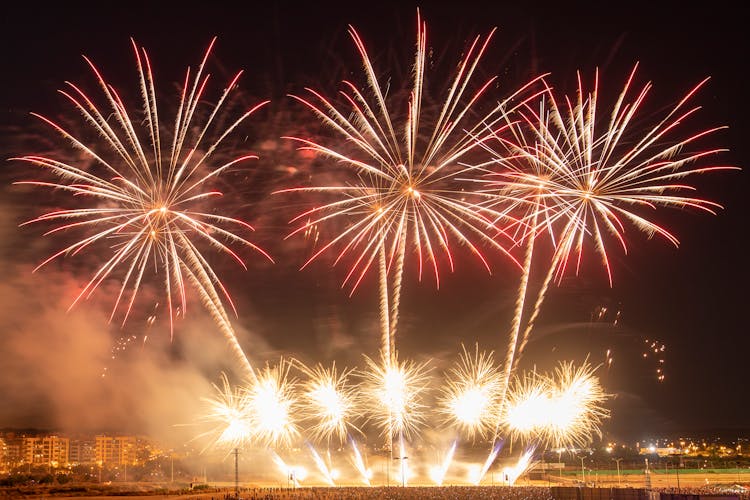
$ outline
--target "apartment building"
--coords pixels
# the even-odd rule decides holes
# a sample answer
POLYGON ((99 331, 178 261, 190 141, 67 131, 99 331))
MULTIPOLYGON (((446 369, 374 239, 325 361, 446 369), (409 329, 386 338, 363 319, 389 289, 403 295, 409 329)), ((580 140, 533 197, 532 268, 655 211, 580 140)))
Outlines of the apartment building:
POLYGON ((95 461, 102 465, 135 465, 138 463, 137 458, 137 438, 134 436, 119 436, 97 435, 95 438, 95 461))

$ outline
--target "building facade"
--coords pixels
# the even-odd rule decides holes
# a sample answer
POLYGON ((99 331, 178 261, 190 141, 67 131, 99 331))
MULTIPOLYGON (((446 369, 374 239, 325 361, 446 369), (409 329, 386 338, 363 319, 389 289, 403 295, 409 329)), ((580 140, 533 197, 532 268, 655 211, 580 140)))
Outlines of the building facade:
POLYGON ((23 463, 35 466, 46 466, 55 467, 66 466, 69 462, 69 439, 67 438, 55 435, 50 435, 39 437, 24 437, 22 447, 23 463))
POLYGON ((97 462, 97 459, 94 439, 71 439, 69 451, 69 464, 74 466, 79 465, 93 464, 97 462))
POLYGON ((95 438, 95 459, 98 464, 103 465, 137 465, 137 440, 135 436, 117 436, 97 435, 95 438))

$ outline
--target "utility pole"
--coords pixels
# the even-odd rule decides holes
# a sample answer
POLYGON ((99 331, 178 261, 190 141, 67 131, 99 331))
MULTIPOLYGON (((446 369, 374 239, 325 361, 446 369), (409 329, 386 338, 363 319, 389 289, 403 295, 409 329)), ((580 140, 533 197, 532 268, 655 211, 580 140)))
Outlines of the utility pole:
POLYGON ((239 452, 238 448, 234 448, 235 476, 235 499, 239 500, 239 492, 238 471, 238 456, 239 452))

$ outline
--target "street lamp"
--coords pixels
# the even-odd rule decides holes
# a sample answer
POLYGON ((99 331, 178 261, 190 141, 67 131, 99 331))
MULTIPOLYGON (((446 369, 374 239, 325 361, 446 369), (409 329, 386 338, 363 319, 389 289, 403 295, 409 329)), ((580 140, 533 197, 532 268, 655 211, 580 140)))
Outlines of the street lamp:
POLYGON ((621 487, 621 483, 620 466, 620 461, 623 459, 621 458, 615 458, 617 459, 612 459, 616 461, 617 467, 618 487, 621 487))

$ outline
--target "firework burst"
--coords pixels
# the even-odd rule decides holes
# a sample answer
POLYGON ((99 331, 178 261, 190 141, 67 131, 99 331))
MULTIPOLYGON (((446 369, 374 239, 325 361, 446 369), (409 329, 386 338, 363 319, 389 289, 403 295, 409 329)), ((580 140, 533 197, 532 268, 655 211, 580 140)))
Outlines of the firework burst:
POLYGON ((456 180, 457 176, 473 167, 461 167, 458 162, 476 149, 485 123, 502 108, 494 104, 482 115, 478 104, 496 79, 492 78, 477 86, 472 79, 492 35, 475 38, 460 61, 444 102, 437 112, 428 112, 423 103, 427 54, 426 25, 418 14, 414 76, 405 110, 394 112, 392 102, 378 77, 362 40, 354 27, 348 30, 362 59, 369 89, 362 89, 350 82, 344 82, 340 103, 330 100, 315 90, 309 89, 310 98, 291 96, 311 110, 329 129, 345 140, 331 146, 300 137, 288 137, 301 144, 301 148, 337 162, 345 168, 350 179, 338 185, 294 188, 278 191, 312 193, 334 198, 296 216, 290 223, 301 224, 290 236, 336 220, 345 221, 344 229, 329 241, 321 245, 304 264, 303 268, 324 254, 333 252, 336 264, 349 255, 353 260, 342 285, 350 285, 353 294, 369 269, 375 266, 379 272, 382 355, 388 363, 397 356, 395 345, 404 262, 409 247, 416 256, 420 280, 426 267, 430 267, 439 287, 439 256, 443 255, 452 271, 454 267, 453 247, 456 243, 471 250, 489 271, 490 266, 481 251, 479 243, 507 252, 494 236, 499 232, 490 219, 501 219, 501 213, 477 210, 472 198, 456 180))
POLYGON ((203 398, 208 406, 206 413, 201 416, 200 421, 214 423, 213 428, 199 437, 212 436, 211 444, 221 447, 228 446, 235 448, 247 443, 252 442, 268 447, 288 444, 300 434, 295 415, 297 411, 297 380, 290 377, 290 370, 295 362, 282 357, 276 366, 266 365, 262 370, 258 370, 248 385, 231 386, 226 375, 222 374, 222 387, 213 384, 217 394, 212 398, 203 398))
POLYGON ((593 436, 601 434, 600 425, 609 416, 609 412, 602 405, 608 398, 595 374, 596 369, 587 363, 577 367, 571 362, 561 362, 552 375, 543 375, 533 372, 516 378, 507 398, 507 404, 503 418, 506 428, 514 438, 546 444, 556 448, 585 446, 590 442, 593 436))
POLYGON ((393 438, 399 436, 409 436, 417 432, 419 428, 425 421, 425 406, 422 400, 429 383, 428 364, 411 361, 401 361, 396 358, 389 364, 384 361, 377 363, 365 355, 367 369, 360 374, 363 378, 361 389, 363 393, 363 404, 368 409, 368 413, 387 440, 392 450, 393 438))
POLYGON ((655 221, 656 208, 691 209, 713 214, 721 205, 691 195, 697 188, 684 182, 684 178, 735 167, 700 164, 724 149, 699 149, 698 143, 724 128, 717 127, 695 132, 683 132, 686 123, 700 108, 689 103, 707 79, 692 89, 654 125, 642 129, 635 126, 651 86, 650 82, 634 93, 636 64, 608 114, 609 121, 601 120, 598 113, 599 80, 597 71, 592 92, 586 90, 579 74, 576 100, 565 97, 561 105, 548 85, 537 110, 526 101, 505 115, 504 125, 495 136, 496 150, 485 140, 480 143, 493 159, 481 166, 489 171, 487 177, 478 181, 486 184, 482 194, 488 195, 488 205, 521 214, 514 238, 526 245, 523 270, 505 363, 507 380, 521 357, 550 284, 561 279, 572 266, 579 273, 586 241, 591 241, 612 285, 608 239, 613 238, 626 254, 630 227, 650 237, 658 235, 677 246, 679 241, 669 229, 655 221), (547 233, 555 247, 534 301, 529 301, 528 290, 536 238, 547 233))
POLYGON ((442 389, 442 394, 440 409, 447 416, 448 420, 473 439, 477 435, 484 436, 494 427, 499 409, 499 399, 500 391, 503 385, 503 375, 495 364, 492 352, 480 352, 477 344, 473 355, 462 345, 463 351, 456 365, 450 369, 445 385, 442 389))
POLYGON ((524 375, 515 377, 511 389, 507 394, 504 421, 508 427, 512 431, 513 437, 526 437, 533 436, 539 429, 543 429, 548 422, 551 396, 549 385, 545 379, 539 376, 535 371, 524 375))
POLYGON ((329 441, 333 438, 338 438, 341 443, 345 442, 350 430, 358 430, 352 423, 353 414, 357 406, 357 388, 349 383, 349 379, 353 371, 345 369, 339 374, 334 363, 330 369, 318 364, 313 368, 309 368, 300 363, 301 369, 308 377, 307 381, 302 384, 302 399, 308 420, 315 423, 308 428, 314 439, 329 441))
POLYGON ((247 406, 250 410, 253 429, 259 443, 265 446, 288 445, 299 435, 299 429, 297 421, 297 407, 298 401, 296 391, 298 383, 296 379, 290 377, 290 371, 294 363, 290 360, 282 357, 277 365, 271 366, 267 364, 263 369, 259 370, 254 383, 246 389, 247 406))
POLYGON ((111 314, 112 321, 119 312, 125 324, 140 289, 155 274, 161 274, 172 332, 175 314, 186 314, 186 283, 194 287, 248 372, 253 372, 238 343, 221 297, 233 307, 231 298, 201 250, 205 246, 225 253, 245 268, 242 258, 231 246, 249 247, 269 259, 268 254, 236 232, 253 229, 245 222, 216 212, 209 202, 222 194, 212 186, 219 175, 256 156, 244 155, 215 165, 215 153, 224 140, 265 102, 252 107, 225 128, 218 130, 216 118, 240 77, 241 71, 230 81, 214 106, 205 112, 206 92, 209 76, 204 70, 215 39, 210 44, 194 76, 187 70, 179 101, 174 130, 164 128, 160 116, 151 64, 147 52, 133 41, 143 113, 131 116, 121 96, 89 59, 84 58, 94 73, 106 104, 99 107, 95 100, 73 83, 60 92, 98 136, 98 141, 89 144, 62 126, 43 116, 34 114, 79 151, 74 159, 29 155, 14 159, 29 163, 50 173, 57 181, 32 180, 17 183, 53 189, 85 201, 85 207, 51 211, 25 223, 47 223, 53 226, 45 235, 82 232, 83 236, 43 261, 37 269, 60 257, 105 250, 105 261, 83 288, 71 306, 90 297, 107 278, 116 278, 121 283, 111 314), (198 115, 208 117, 199 123, 198 115))
POLYGON ((554 420, 552 439, 553 447, 584 443, 589 442, 592 435, 601 435, 601 423, 609 416, 609 412, 601 404, 610 397, 604 390, 595 374, 596 368, 586 363, 577 367, 571 362, 561 362, 555 370, 554 379, 557 383, 555 392, 557 401, 555 407, 557 411, 557 416, 554 420))
POLYGON ((210 436, 211 440, 208 446, 225 447, 236 449, 249 442, 254 436, 251 409, 245 388, 241 387, 232 387, 226 374, 222 374, 222 382, 221 386, 214 384, 215 394, 213 398, 202 398, 208 408, 205 414, 200 417, 200 421, 212 424, 214 428, 196 437, 210 436))

